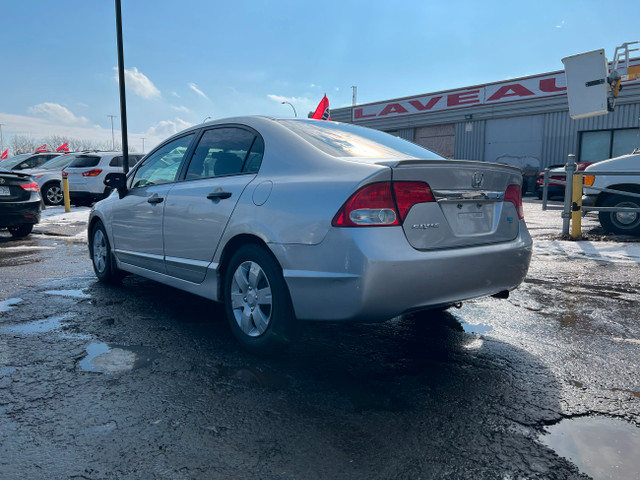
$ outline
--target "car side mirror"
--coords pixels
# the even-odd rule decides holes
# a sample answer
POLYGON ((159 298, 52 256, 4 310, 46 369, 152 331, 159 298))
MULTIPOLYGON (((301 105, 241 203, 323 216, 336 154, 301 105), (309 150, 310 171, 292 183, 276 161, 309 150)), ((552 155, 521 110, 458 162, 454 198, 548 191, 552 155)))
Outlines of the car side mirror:
POLYGON ((127 191, 126 181, 126 177, 124 173, 115 172, 107 174, 103 183, 108 187, 113 189, 117 189, 119 194, 120 198, 122 198, 126 195, 127 191))

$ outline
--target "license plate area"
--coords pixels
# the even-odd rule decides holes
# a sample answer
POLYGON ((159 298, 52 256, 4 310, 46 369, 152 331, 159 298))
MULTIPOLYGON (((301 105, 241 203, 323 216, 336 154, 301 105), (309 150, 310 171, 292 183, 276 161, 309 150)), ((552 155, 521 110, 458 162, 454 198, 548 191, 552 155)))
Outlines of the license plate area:
POLYGON ((445 202, 440 202, 441 207, 454 234, 464 236, 483 235, 492 232, 495 228, 494 224, 495 202, 479 201, 447 201, 445 202))
POLYGON ((0 186, 0 196, 9 196, 11 195, 9 187, 5 186, 0 186))

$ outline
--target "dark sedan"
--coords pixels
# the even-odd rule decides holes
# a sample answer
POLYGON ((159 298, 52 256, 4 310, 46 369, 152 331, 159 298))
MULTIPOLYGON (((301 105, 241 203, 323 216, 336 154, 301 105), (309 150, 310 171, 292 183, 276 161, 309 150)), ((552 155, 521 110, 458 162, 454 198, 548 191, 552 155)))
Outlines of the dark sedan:
POLYGON ((25 174, 0 168, 0 228, 7 228, 13 237, 23 237, 28 235, 32 230, 34 225, 39 222, 42 202, 38 185, 30 176, 25 174))

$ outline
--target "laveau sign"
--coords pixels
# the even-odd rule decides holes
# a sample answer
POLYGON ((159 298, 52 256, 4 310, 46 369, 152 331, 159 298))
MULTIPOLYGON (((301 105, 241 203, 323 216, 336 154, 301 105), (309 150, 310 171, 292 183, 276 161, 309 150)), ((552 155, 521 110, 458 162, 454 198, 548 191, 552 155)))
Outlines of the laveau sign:
POLYGON ((359 121, 376 118, 387 118, 395 116, 418 114, 433 111, 438 111, 487 104, 492 104, 566 94, 566 79, 563 71, 541 76, 531 77, 480 86, 425 95, 360 106, 353 109, 353 121, 359 121))

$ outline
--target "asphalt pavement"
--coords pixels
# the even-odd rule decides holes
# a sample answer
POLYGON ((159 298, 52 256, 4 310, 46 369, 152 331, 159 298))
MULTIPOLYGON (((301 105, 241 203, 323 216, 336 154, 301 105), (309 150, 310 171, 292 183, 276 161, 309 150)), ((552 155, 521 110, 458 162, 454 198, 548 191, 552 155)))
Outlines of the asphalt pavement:
POLYGON ((233 338, 219 304, 131 275, 118 286, 100 285, 93 275, 86 247, 86 208, 65 215, 53 209, 28 239, 16 240, 0 232, 0 479, 209 479, 248 478, 271 479, 509 479, 638 478, 640 439, 640 342, 638 278, 640 259, 637 239, 606 237, 593 217, 585 219, 585 243, 561 239, 559 212, 541 212, 538 201, 527 200, 525 211, 536 246, 529 274, 523 285, 506 300, 488 298, 471 301, 447 312, 414 314, 375 324, 307 324, 299 342, 283 357, 268 360, 245 353, 233 338))

